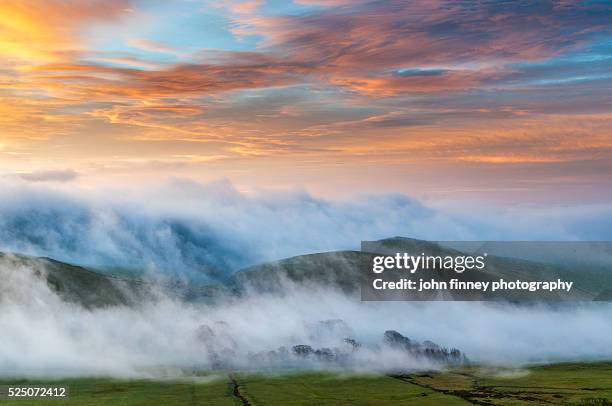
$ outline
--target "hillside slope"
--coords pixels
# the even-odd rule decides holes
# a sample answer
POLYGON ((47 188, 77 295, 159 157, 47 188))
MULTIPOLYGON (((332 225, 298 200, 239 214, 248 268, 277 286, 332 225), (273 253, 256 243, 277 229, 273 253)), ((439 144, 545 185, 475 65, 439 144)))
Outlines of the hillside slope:
MULTIPOLYGON (((249 289, 259 292, 272 292, 286 289, 288 281, 300 285, 314 285, 337 289, 351 295, 359 296, 362 269, 368 265, 374 255, 401 252, 430 255, 460 255, 461 251, 432 242, 396 237, 377 241, 378 252, 339 251, 308 254, 256 265, 234 273, 224 285, 174 281, 168 278, 162 282, 119 277, 46 258, 37 258, 20 255, 0 253, 0 269, 14 272, 25 269, 33 271, 35 276, 41 278, 65 300, 88 307, 127 305, 135 304, 147 297, 153 297, 153 291, 160 291, 184 301, 211 301, 231 293, 241 293, 249 289)), ((483 271, 471 270, 468 278, 475 280, 494 280, 499 278, 529 280, 558 277, 574 281, 573 298, 579 300, 611 300, 612 273, 597 269, 589 269, 490 255, 487 259, 487 268, 483 271)), ((452 274, 443 274, 435 270, 420 271, 419 276, 425 278, 435 277, 439 280, 452 277, 452 274)), ((522 299, 520 291, 515 298, 522 299)), ((452 299, 462 300, 460 295, 452 299)), ((553 292, 549 298, 555 299, 553 292)))
MULTIPOLYGON (((415 254, 450 256, 463 255, 461 251, 433 242, 397 237, 377 241, 377 252, 347 251, 335 251, 298 256, 262 264, 247 268, 234 274, 228 284, 236 291, 251 289, 259 291, 274 291, 283 288, 283 281, 289 281, 299 284, 311 284, 338 288, 347 293, 358 294, 362 269, 368 265, 375 254, 391 254, 397 252, 407 252, 415 254)), ((503 278, 507 280, 551 280, 558 277, 575 282, 570 297, 576 300, 592 300, 596 297, 603 298, 602 293, 610 284, 591 283, 590 279, 596 277, 591 273, 587 273, 578 268, 505 257, 490 255, 487 259, 486 269, 482 271, 472 270, 462 275, 462 280, 494 281, 503 278)), ((425 279, 432 278, 439 280, 447 280, 458 275, 451 272, 443 273, 432 269, 419 271, 419 276, 425 279)), ((525 293, 517 291, 508 296, 512 300, 523 300, 525 293)), ((557 299, 557 293, 541 293, 540 298, 557 299)), ((460 291, 451 298, 457 300, 466 300, 460 291)), ((609 276, 597 274, 597 280, 612 280, 609 276)))
MULTIPOLYGON (((23 255, 0 253, 0 269, 4 272, 28 272, 35 278, 42 280, 65 301, 81 305, 87 308, 103 307, 107 306, 136 305, 146 300, 155 300, 160 294, 179 300, 189 302, 211 302, 227 293, 224 285, 197 283, 170 278, 163 275, 156 275, 157 279, 151 279, 153 276, 137 278, 131 278, 126 276, 119 277, 106 272, 89 269, 48 258, 40 257, 32 257, 23 255)), ((8 282, 0 280, 0 284, 8 282)), ((2 294, 0 288, 0 300, 2 294)))
POLYGON ((34 278, 40 278, 65 301, 77 303, 86 307, 93 307, 123 305, 128 305, 134 301, 130 293, 139 291, 139 282, 114 278, 77 266, 72 265, 47 258, 38 258, 21 255, 0 253, 0 268, 5 272, 28 272, 34 278))
POLYGON ((371 259, 372 254, 355 251, 336 251, 303 255, 266 263, 247 268, 232 275, 228 285, 239 292, 245 289, 253 289, 257 291, 275 291, 284 288, 284 283, 288 281, 298 284, 313 284, 337 288, 346 293, 353 293, 359 290, 360 285, 359 274, 360 269, 371 259))

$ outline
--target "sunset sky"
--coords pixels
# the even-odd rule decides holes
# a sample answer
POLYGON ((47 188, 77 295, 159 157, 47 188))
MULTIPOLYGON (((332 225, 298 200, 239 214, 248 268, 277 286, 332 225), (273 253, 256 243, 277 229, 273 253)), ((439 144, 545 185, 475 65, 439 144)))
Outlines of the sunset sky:
POLYGON ((609 201, 612 194, 612 4, 607 1, 497 1, 350 1, 336 0, 253 1, 3 0, 0 5, 0 175, 36 182, 75 182, 81 184, 152 182, 178 176, 205 182, 226 177, 240 190, 302 187, 318 195, 333 196, 361 192, 400 192, 427 198, 472 198, 514 201, 609 201))

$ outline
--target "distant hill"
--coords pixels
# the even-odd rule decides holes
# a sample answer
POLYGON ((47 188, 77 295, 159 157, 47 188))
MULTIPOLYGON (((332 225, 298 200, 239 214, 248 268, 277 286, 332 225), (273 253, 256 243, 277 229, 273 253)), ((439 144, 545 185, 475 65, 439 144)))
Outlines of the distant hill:
MULTIPOLYGON (((261 292, 272 292, 286 289, 286 280, 299 285, 316 285, 340 290, 347 294, 357 297, 360 291, 361 270, 369 264, 374 255, 402 252, 431 255, 461 255, 462 251, 433 242, 397 237, 377 241, 378 252, 338 251, 302 255, 249 267, 231 275, 224 284, 209 284, 168 280, 156 282, 126 277, 119 277, 50 259, 0 253, 0 266, 11 269, 18 269, 24 266, 36 270, 36 275, 41 278, 66 301, 80 304, 86 307, 93 307, 137 304, 146 297, 154 297, 157 289, 184 301, 201 301, 210 302, 228 294, 240 294, 249 289, 261 292)), ((547 280, 556 277, 574 281, 573 298, 579 300, 611 300, 612 272, 598 268, 584 270, 577 267, 543 263, 528 260, 489 255, 486 269, 482 271, 468 270, 472 279, 483 280, 508 279, 537 280, 546 275, 547 280)), ((420 270, 419 276, 424 278, 435 277, 439 279, 454 277, 453 273, 446 276, 435 270, 420 270)), ((523 295, 519 291, 513 299, 521 300, 523 295)), ((459 301, 464 299, 459 295, 451 298, 459 301)))
POLYGON ((290 281, 300 285, 306 283, 338 288, 347 293, 353 293, 360 288, 359 270, 370 260, 373 255, 359 251, 336 251, 330 252, 311 254, 292 257, 278 261, 270 262, 247 268, 233 274, 228 283, 233 290, 241 291, 249 288, 261 291, 273 291, 284 288, 283 281, 290 281))
POLYGON ((146 298, 153 298, 159 292, 187 301, 210 301, 227 291, 223 286, 215 285, 193 284, 173 280, 155 281, 125 277, 118 277, 106 273, 77 266, 47 258, 32 257, 23 255, 0 253, 0 267, 18 272, 28 269, 33 272, 34 276, 45 280, 49 287, 59 295, 65 301, 78 304, 88 308, 125 305, 129 306, 137 304, 146 298))
MULTIPOLYGON (((305 283, 338 288, 347 293, 359 293, 361 270, 368 265, 374 255, 401 252, 430 255, 453 256, 464 254, 464 252, 434 242, 398 237, 377 241, 377 252, 347 251, 340 251, 303 255, 253 266, 235 273, 231 278, 229 284, 235 290, 240 291, 248 288, 264 291, 271 291, 283 288, 282 281, 286 280, 301 284, 305 283)), ((608 295, 601 294, 605 287, 612 285, 612 276, 609 272, 605 274, 585 271, 577 268, 513 258, 489 255, 485 271, 471 270, 463 274, 463 280, 493 281, 502 278, 509 280, 547 280, 558 278, 574 281, 571 297, 577 300, 593 300, 596 296, 600 300, 608 295)), ((458 276, 452 272, 442 273, 436 270, 419 270, 419 276, 425 279, 436 277, 439 281, 458 276)), ((524 292, 516 291, 509 295, 510 300, 524 300, 524 292)), ((541 298, 556 299, 557 292, 539 294, 541 298)), ((465 299, 460 292, 451 298, 457 300, 465 299)))
POLYGON ((14 272, 22 272, 25 268, 31 270, 35 277, 44 278, 49 286, 61 296, 66 301, 80 304, 86 307, 95 307, 117 305, 129 305, 132 301, 128 292, 137 291, 138 282, 113 278, 81 267, 72 265, 47 258, 38 258, 21 255, 0 253, 0 266, 14 272))

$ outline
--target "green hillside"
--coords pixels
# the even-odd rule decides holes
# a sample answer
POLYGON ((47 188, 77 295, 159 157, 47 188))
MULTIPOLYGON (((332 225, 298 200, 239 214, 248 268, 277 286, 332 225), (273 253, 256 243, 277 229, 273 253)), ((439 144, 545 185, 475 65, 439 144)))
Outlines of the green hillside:
MULTIPOLYGON (((612 363, 574 363, 527 367, 522 369, 506 369, 472 366, 440 372, 430 371, 391 376, 374 373, 294 372, 254 373, 235 371, 220 372, 213 375, 196 375, 175 380, 126 380, 95 378, 52 380, 0 380, 0 385, 68 385, 70 398, 65 400, 47 400, 54 405, 87 405, 92 406, 114 404, 129 406, 153 404, 176 405, 257 405, 261 406, 352 405, 415 405, 420 406, 447 405, 533 405, 608 406, 612 404, 612 363)), ((41 400, 2 401, 3 405, 28 406, 39 405, 41 400)))
MULTIPOLYGON (((408 252, 416 254, 449 256, 461 255, 463 252, 432 242, 396 237, 377 242, 378 252, 340 251, 320 253, 298 256, 254 266, 236 273, 230 278, 229 285, 235 290, 240 291, 247 288, 263 291, 273 291, 283 288, 283 281, 289 281, 299 284, 305 283, 329 287, 336 287, 347 293, 357 294, 360 289, 361 272, 376 254, 391 254, 397 252, 408 252)), ((503 278, 507 280, 539 280, 560 278, 575 281, 570 297, 577 300, 591 300, 598 298, 602 300, 606 298, 606 290, 612 286, 611 272, 595 271, 588 273, 579 268, 491 255, 487 257, 487 265, 485 270, 471 270, 462 274, 462 280, 494 281, 503 278)), ((419 271, 419 277, 447 280, 458 276, 453 272, 443 272, 433 269, 419 271)), ((512 301, 524 299, 525 292, 517 291, 507 295, 512 301)), ((557 299, 557 292, 545 292, 538 295, 540 298, 557 299)), ((464 299, 459 291, 452 299, 458 300, 464 299)))
MULTIPOLYGON (((287 281, 297 284, 307 284, 339 289, 344 292, 357 297, 360 291, 360 280, 362 271, 369 263, 374 255, 398 252, 423 253, 427 255, 461 255, 460 251, 432 242, 396 237, 376 242, 379 252, 339 251, 302 255, 249 267, 230 276, 223 285, 165 279, 156 281, 117 276, 45 258, 38 258, 16 255, 0 254, 0 266, 10 269, 30 268, 64 299, 88 307, 134 304, 151 295, 151 288, 162 289, 165 293, 186 301, 212 301, 227 294, 240 293, 248 289, 271 292, 284 289, 287 281)), ((602 268, 584 268, 489 255, 487 259, 487 267, 484 271, 471 270, 463 274, 463 280, 493 281, 499 278, 529 280, 560 278, 574 281, 573 298, 579 300, 610 300, 612 296, 612 272, 602 268)), ((444 273, 432 269, 419 271, 419 277, 443 280, 458 276, 451 272, 444 273)), ((510 299, 522 300, 523 293, 517 290, 510 299)), ((557 293, 552 292, 539 296, 554 299, 557 293)), ((464 300, 460 293, 452 299, 464 300)))
POLYGON ((167 278, 162 280, 138 279, 125 276, 119 277, 102 271, 92 270, 47 258, 30 257, 22 255, 0 253, 0 266, 11 272, 32 272, 33 276, 45 280, 49 287, 59 295, 65 301, 82 305, 87 308, 126 305, 134 305, 145 299, 154 297, 155 293, 160 291, 169 296, 186 301, 212 301, 226 293, 226 289, 221 285, 215 284, 190 283, 186 281, 173 280, 167 278))
POLYGON ((32 272, 34 276, 46 280, 47 284, 66 301, 80 304, 86 307, 92 307, 118 305, 126 305, 133 302, 134 294, 142 290, 140 281, 115 278, 77 266, 72 265, 47 258, 37 258, 20 255, 0 253, 0 266, 12 272, 32 272))
POLYGON ((251 288, 260 291, 272 291, 283 289, 283 282, 290 281, 299 284, 314 284, 339 288, 346 293, 355 293, 360 288, 359 272, 372 256, 371 254, 355 251, 337 251, 331 252, 303 255, 272 262, 262 264, 245 269, 234 274, 228 283, 234 290, 240 291, 247 288, 251 288))

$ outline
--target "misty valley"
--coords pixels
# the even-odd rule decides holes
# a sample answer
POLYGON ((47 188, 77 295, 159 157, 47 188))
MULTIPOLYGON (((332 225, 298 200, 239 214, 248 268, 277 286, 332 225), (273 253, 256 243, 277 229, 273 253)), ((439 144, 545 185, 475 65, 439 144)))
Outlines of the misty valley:
MULTIPOLYGON (((562 376, 580 363, 612 358, 606 331, 593 336, 593 326, 609 326, 608 317, 611 307, 607 302, 579 302, 575 304, 526 304, 471 302, 361 302, 359 296, 359 271, 374 254, 360 251, 339 251, 299 256, 253 266, 236 272, 221 282, 212 278, 209 282, 181 280, 157 273, 142 274, 137 278, 104 270, 88 269, 49 259, 5 253, 0 256, 0 299, 3 346, 0 352, 2 382, 34 382, 47 379, 70 383, 86 393, 96 393, 98 387, 124 387, 127 404, 157 381, 179 400, 190 391, 212 399, 218 396, 222 404, 280 404, 281 400, 271 398, 263 402, 266 385, 281 385, 284 394, 294 393, 290 404, 310 404, 311 391, 294 387, 294 381, 302 382, 318 394, 330 382, 339 387, 371 387, 372 402, 392 405, 394 392, 414 398, 414 404, 434 404, 441 401, 460 404, 500 404, 509 399, 516 402, 595 399, 609 389, 568 387, 561 398, 554 398, 551 389, 530 387, 528 379, 544 379, 548 367, 562 376), (509 393, 505 387, 516 384, 517 389, 509 393), (384 394, 374 388, 394 388, 384 394)), ((410 250, 439 251, 442 247, 425 241, 398 238, 383 240, 385 244, 410 250)), ((590 364, 589 373, 606 375, 610 364, 590 364)), ((504 260, 492 258, 496 275, 505 275, 504 260)), ((583 294, 592 285, 581 283, 583 294)))

